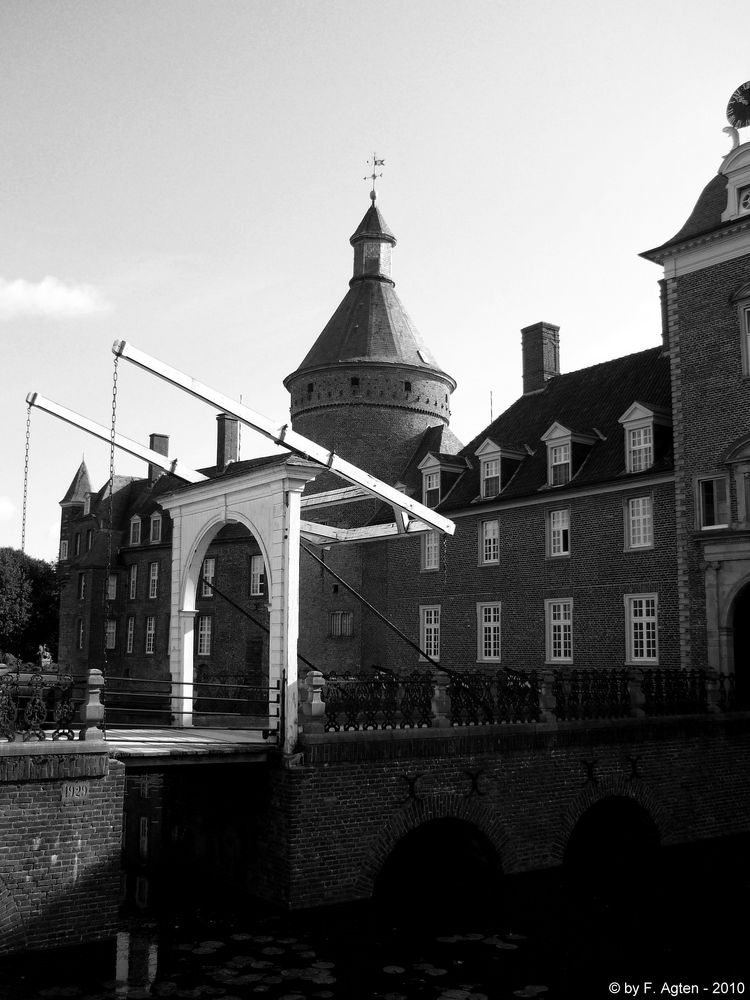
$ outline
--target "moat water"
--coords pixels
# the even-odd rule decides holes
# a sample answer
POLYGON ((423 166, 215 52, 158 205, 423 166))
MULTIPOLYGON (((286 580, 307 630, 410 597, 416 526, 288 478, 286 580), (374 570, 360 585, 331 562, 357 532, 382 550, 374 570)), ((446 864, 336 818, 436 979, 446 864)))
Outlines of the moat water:
MULTIPOLYGON (((681 995, 663 987, 695 986, 701 996, 750 994, 750 953, 746 910, 750 899, 750 836, 677 848, 651 848, 630 830, 616 844, 593 829, 567 867, 543 873, 502 877, 473 842, 456 839, 452 830, 427 831, 445 839, 416 841, 405 854, 396 852, 369 903, 282 915, 233 891, 233 859, 224 848, 192 857, 167 858, 163 850, 147 865, 138 811, 161 809, 161 786, 150 778, 128 797, 130 837, 123 863, 123 908, 119 934, 108 942, 39 955, 21 955, 0 963, 0 1000, 70 997, 88 1000, 158 997, 289 1000, 505 1000, 515 997, 566 998, 681 995)), ((214 829, 198 827, 195 844, 209 844, 228 824, 222 816, 214 829)), ((236 830, 229 839, 241 843, 236 830)))

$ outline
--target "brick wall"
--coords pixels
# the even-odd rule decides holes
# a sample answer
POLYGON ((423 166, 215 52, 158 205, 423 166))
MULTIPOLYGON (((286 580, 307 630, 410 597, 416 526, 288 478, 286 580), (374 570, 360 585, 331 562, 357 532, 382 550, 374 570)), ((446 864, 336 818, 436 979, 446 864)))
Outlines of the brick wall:
POLYGON ((108 760, 106 751, 77 747, 65 750, 58 744, 52 749, 40 744, 7 744, 0 748, 0 841, 4 847, 0 864, 0 955, 20 950, 38 950, 107 938, 116 932, 124 785, 124 764, 108 760))
POLYGON ((255 884, 260 893, 295 908, 367 898, 388 855, 405 834, 427 820, 452 817, 466 821, 484 834, 497 851, 505 875, 561 865, 565 847, 578 820, 592 804, 608 796, 623 796, 638 801, 655 823, 663 846, 750 831, 750 791, 745 777, 750 759, 750 725, 747 719, 662 719, 592 727, 559 726, 465 731, 442 734, 393 733, 304 738, 304 765, 272 771, 265 829, 276 845, 286 840, 285 857, 277 857, 270 870, 277 878, 255 884), (279 864, 286 864, 285 876, 278 879, 279 864))

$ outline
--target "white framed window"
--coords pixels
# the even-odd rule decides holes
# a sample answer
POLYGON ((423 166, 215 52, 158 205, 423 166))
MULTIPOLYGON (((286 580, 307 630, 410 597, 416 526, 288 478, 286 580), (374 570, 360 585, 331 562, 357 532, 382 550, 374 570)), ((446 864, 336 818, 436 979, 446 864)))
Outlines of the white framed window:
POLYGON ((83 619, 77 619, 77 646, 80 651, 84 648, 84 640, 85 630, 84 623, 83 619))
POLYGON ((60 547, 60 560, 67 560, 68 556, 69 544, 67 539, 61 540, 60 547))
POLYGON ((74 540, 74 554, 76 557, 80 555, 81 539, 80 533, 76 533, 74 540))
POLYGON ((148 655, 152 655, 155 651, 156 625, 156 616, 147 616, 145 622, 145 653, 148 655))
POLYGON ((477 660, 481 662, 499 662, 501 658, 501 604, 497 602, 477 604, 477 660))
POLYGON ((264 564, 262 555, 256 554, 251 557, 250 566, 250 592, 251 596, 261 596, 264 594, 265 586, 264 564))
POLYGON ((658 663, 658 594, 630 594, 624 596, 626 628, 626 658, 628 664, 658 663))
POLYGON ((150 543, 158 543, 161 541, 162 533, 162 518, 160 513, 152 513, 150 520, 150 543))
POLYGON ((546 661, 554 663, 571 663, 573 659, 573 645, 572 622, 573 606, 572 599, 545 599, 546 647, 546 661))
POLYGON ((117 573, 110 573, 108 577, 107 590, 107 600, 112 601, 116 600, 117 594, 117 573))
POLYGON ((499 523, 497 519, 484 520, 480 522, 480 565, 499 564, 499 523))
POLYGON ((431 606, 420 606, 420 646, 424 653, 435 661, 440 659, 440 618, 441 608, 438 604, 431 606))
POLYGON ((494 458, 481 461, 481 496, 484 498, 489 498, 500 494, 500 459, 494 458))
POLYGON ((627 471, 633 473, 644 471, 652 466, 654 458, 653 445, 653 427, 649 425, 633 428, 627 430, 628 443, 627 448, 627 471))
POLYGON ((699 525, 701 529, 712 529, 728 527, 730 521, 728 482, 725 476, 702 478, 698 480, 698 495, 699 525))
POLYGON ((651 495, 628 498, 626 505, 626 544, 628 549, 641 549, 652 548, 654 543, 653 518, 653 504, 651 495))
POLYGON ((551 486, 559 486, 567 484, 570 481, 571 475, 570 467, 571 463, 571 447, 569 443, 551 445, 548 449, 548 484, 551 486))
POLYGON ((127 619, 126 628, 126 653, 132 653, 134 645, 135 625, 135 617, 130 615, 127 619))
POLYGON ((206 557, 203 562, 201 573, 202 578, 201 583, 200 594, 201 598, 212 597, 214 593, 213 587, 215 576, 216 561, 215 557, 206 557))
POLYGON ((423 503, 429 507, 436 507, 440 500, 440 471, 428 472, 423 473, 423 503))
POLYGON ((107 619, 105 626, 105 647, 107 650, 111 650, 115 649, 116 639, 116 619, 107 619))
POLYGON ((93 529, 88 528, 86 532, 86 551, 89 551, 91 549, 93 540, 93 529))
POLYGON ((130 524, 129 540, 131 545, 140 544, 141 538, 141 522, 140 518, 136 516, 131 519, 130 524))
POLYGON ((151 562, 149 565, 149 584, 148 595, 149 599, 154 599, 158 597, 159 564, 158 562, 151 562))
POLYGON ((547 517, 548 539, 548 553, 550 557, 570 556, 570 511, 568 507, 549 511, 547 517))
POLYGON ((136 599, 137 593, 138 565, 134 563, 130 566, 129 570, 128 591, 129 599, 132 600, 136 599))
POLYGON ((440 537, 437 531, 422 533, 421 542, 421 571, 431 571, 438 570, 440 565, 440 537))
POLYGON ((211 656, 212 632, 212 616, 201 615, 198 619, 198 633, 197 654, 200 656, 211 656))
POLYGON ((83 516, 87 516, 90 514, 91 506, 91 494, 86 494, 84 499, 83 510, 83 516))
POLYGON ((350 638, 354 635, 353 622, 353 611, 336 610, 329 612, 328 631, 329 637, 340 638, 350 638))
POLYGON ((78 573, 77 595, 79 600, 85 599, 86 593, 86 573, 78 573))

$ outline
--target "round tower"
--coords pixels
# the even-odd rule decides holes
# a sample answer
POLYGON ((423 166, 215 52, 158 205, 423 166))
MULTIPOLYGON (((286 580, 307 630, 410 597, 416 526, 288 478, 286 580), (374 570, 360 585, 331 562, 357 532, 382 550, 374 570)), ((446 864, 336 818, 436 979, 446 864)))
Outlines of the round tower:
POLYGON ((450 422, 450 393, 457 387, 454 379, 443 371, 429 352, 397 295, 391 275, 391 253, 397 241, 377 208, 373 191, 371 205, 350 240, 354 253, 353 275, 346 295, 298 368, 283 381, 291 396, 291 416, 293 429, 378 476, 393 481, 411 457, 417 438, 429 427, 450 422))

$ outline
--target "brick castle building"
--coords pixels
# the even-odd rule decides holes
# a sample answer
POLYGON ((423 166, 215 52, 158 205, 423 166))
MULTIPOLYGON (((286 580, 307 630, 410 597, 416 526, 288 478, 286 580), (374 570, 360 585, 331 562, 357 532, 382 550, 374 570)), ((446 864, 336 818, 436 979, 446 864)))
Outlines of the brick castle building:
MULTIPOLYGON (((541 321, 522 330, 522 395, 464 447, 450 431, 451 395, 457 384, 434 360, 396 294, 390 264, 396 241, 374 200, 352 238, 354 269, 347 294, 299 366, 286 379, 294 429, 456 521, 454 537, 432 535, 313 549, 338 580, 310 556, 302 555, 299 655, 322 671, 354 671, 375 664, 400 672, 424 668, 426 655, 451 669, 628 666, 673 669, 712 668, 737 677, 738 696, 747 702, 750 605, 750 142, 730 151, 678 235, 642 256, 662 266, 662 338, 651 349, 570 373, 560 372, 558 327, 541 321), (369 602, 419 647, 410 646, 372 613, 369 602)), ((77 672, 104 659, 111 674, 167 681, 171 523, 158 498, 181 487, 181 481, 152 467, 146 479, 115 479, 110 504, 108 484, 94 492, 82 464, 62 502, 60 565, 63 580, 59 660, 77 672)), ((206 557, 195 632, 197 681, 259 682, 267 659, 267 608, 261 551, 245 528, 229 525, 216 536, 206 557)), ((378 502, 325 469, 304 491, 304 518, 348 526, 374 525, 391 517, 378 502)), ((216 464, 201 472, 226 477, 279 458, 238 461, 236 420, 218 416, 216 464)), ((153 434, 150 447, 166 453, 167 437, 153 434)))

